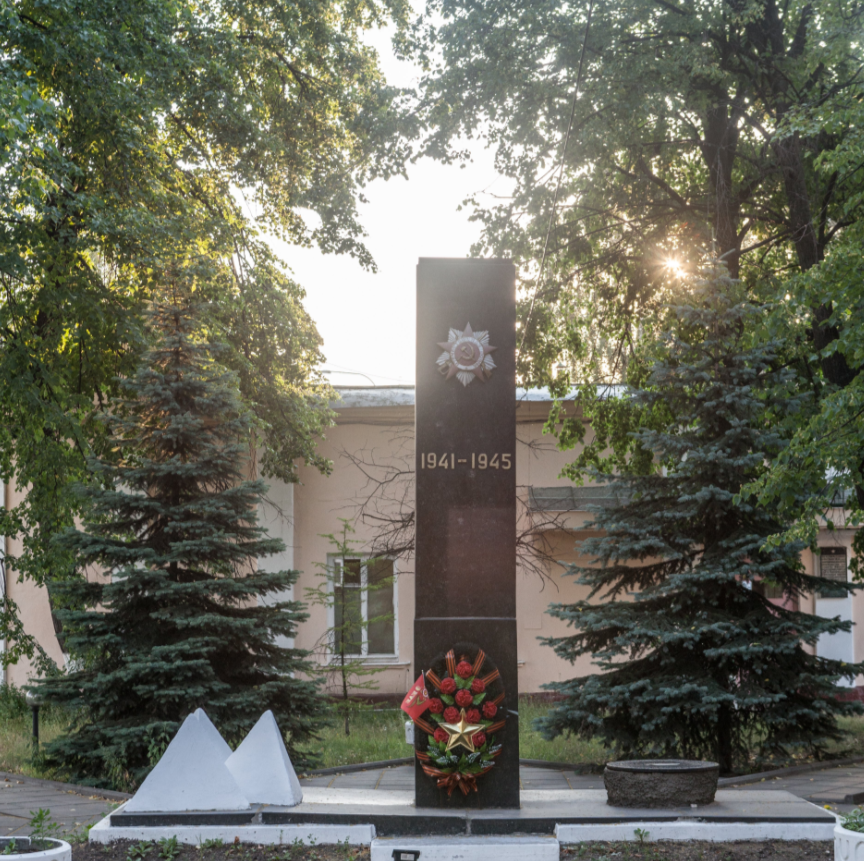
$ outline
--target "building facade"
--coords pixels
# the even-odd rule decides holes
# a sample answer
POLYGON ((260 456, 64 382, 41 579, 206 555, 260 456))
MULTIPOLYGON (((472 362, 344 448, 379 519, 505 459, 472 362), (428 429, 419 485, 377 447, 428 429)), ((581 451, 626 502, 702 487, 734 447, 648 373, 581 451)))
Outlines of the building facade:
MULTIPOLYGON (((381 670, 374 677, 380 694, 395 695, 406 692, 420 670, 412 666, 414 599, 413 537, 414 391, 412 387, 344 387, 336 404, 337 422, 320 444, 321 453, 334 462, 329 477, 303 465, 299 483, 291 486, 274 480, 260 514, 271 535, 283 539, 286 551, 258 562, 266 570, 295 569, 301 572, 292 597, 304 601, 323 584, 339 592, 331 602, 309 604, 309 619, 299 630, 295 645, 313 652, 316 660, 326 661, 334 625, 346 636, 346 647, 362 664, 381 670), (349 554, 337 554, 330 536, 339 536, 346 520, 355 529, 349 554), (346 619, 361 620, 346 634, 346 619)), ((572 603, 588 595, 566 572, 567 564, 590 562, 578 556, 577 543, 589 535, 587 506, 605 502, 601 488, 575 487, 559 475, 575 453, 558 451, 554 438, 542 433, 551 403, 545 390, 516 391, 517 398, 517 447, 515 461, 517 488, 517 614, 519 683, 522 694, 540 692, 545 684, 594 672, 590 657, 584 656, 574 666, 558 658, 542 639, 566 634, 567 626, 545 612, 551 603, 572 603)), ((847 599, 807 596, 801 600, 801 611, 853 620, 853 631, 819 641, 817 652, 852 663, 864 659, 864 592, 847 599)), ((5 587, 20 609, 25 627, 61 666, 65 660, 57 639, 45 590, 28 582, 9 581, 5 587)), ((844 527, 844 510, 839 507, 828 512, 837 528, 820 532, 821 557, 806 550, 801 560, 810 573, 816 564, 827 577, 848 579, 853 530, 844 527)), ((21 686, 32 670, 25 661, 8 669, 5 681, 21 686)), ((21 492, 6 487, 4 496, 6 507, 16 505, 21 492)), ((14 556, 21 548, 17 539, 7 539, 7 551, 14 556)), ((864 686, 864 676, 848 682, 849 686, 864 686)), ((784 598, 766 595, 779 603, 784 598)))

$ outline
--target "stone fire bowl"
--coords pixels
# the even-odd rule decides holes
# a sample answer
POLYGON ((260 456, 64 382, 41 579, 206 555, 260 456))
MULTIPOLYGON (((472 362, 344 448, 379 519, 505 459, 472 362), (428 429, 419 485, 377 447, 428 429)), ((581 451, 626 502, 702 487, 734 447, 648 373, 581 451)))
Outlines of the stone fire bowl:
POLYGON ((713 762, 690 760, 637 760, 609 762, 604 771, 604 781, 607 792, 607 803, 612 806, 649 808, 672 807, 709 804, 714 801, 719 775, 719 765, 713 762))

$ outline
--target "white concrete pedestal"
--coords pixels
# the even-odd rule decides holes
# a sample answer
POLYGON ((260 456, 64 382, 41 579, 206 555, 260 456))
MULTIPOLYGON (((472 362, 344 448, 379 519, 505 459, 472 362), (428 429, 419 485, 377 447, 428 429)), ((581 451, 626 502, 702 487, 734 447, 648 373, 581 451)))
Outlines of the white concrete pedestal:
POLYGON ((502 836, 406 837, 380 838, 373 839, 371 845, 371 861, 394 861, 394 852, 396 861, 400 861, 400 852, 405 852, 408 861, 413 852, 420 851, 419 861, 475 861, 483 858, 498 861, 558 861, 560 848, 558 840, 551 836, 502 836))

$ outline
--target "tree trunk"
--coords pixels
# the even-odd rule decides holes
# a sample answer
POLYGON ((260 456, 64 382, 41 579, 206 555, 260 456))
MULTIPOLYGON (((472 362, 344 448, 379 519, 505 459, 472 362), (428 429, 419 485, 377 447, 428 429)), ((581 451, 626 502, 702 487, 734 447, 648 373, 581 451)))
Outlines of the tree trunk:
POLYGON ((732 741, 731 720, 729 707, 724 705, 720 707, 718 715, 717 746, 717 759, 721 775, 731 773, 733 768, 732 741))
POLYGON ((729 105, 725 101, 708 110, 705 126, 705 138, 701 146, 703 158, 709 171, 714 200, 712 218, 718 255, 724 259, 731 277, 738 278, 740 263, 738 229, 740 205, 733 191, 733 169, 735 162, 738 139, 737 112, 733 109, 730 118, 729 105))
POLYGON ((344 709, 344 731, 346 736, 350 736, 350 712, 348 706, 349 698, 347 680, 347 674, 345 664, 344 636, 343 634, 342 647, 340 651, 342 692, 344 709))

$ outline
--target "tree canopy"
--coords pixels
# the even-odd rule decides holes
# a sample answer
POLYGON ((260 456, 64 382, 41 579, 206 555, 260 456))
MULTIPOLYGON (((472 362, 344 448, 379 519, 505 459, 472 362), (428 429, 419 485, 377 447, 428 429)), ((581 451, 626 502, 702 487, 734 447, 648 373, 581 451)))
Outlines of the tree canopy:
MULTIPOLYGON (((407 8, 402 0, 226 3, 152 0, 121 7, 109 0, 41 2, 37 0, 8 0, 0 5, 0 400, 3 478, 29 490, 25 502, 5 517, 4 533, 24 535, 25 552, 13 562, 20 574, 42 582, 72 574, 72 558, 49 539, 71 521, 77 503, 68 488, 87 473, 86 456, 103 453, 104 435, 91 413, 105 409, 117 391, 118 379, 132 376, 145 344, 141 323, 143 309, 184 281, 211 310, 207 323, 229 349, 224 363, 237 373, 243 399, 254 414, 265 473, 292 481, 298 457, 327 470, 313 443, 330 419, 327 387, 313 369, 320 361, 320 338, 302 306, 303 292, 268 251, 263 232, 330 251, 354 254, 366 267, 374 264, 363 244, 356 206, 362 182, 401 170, 404 154, 394 137, 398 119, 393 103, 397 93, 383 82, 374 51, 362 43, 362 30, 388 22, 402 23, 407 8)), ((3 660, 12 661, 32 647, 7 601, 3 619, 11 645, 3 660)))
MULTIPOLYGON (((633 455, 630 408, 613 402, 597 403, 593 386, 639 376, 638 347, 661 331, 673 289, 707 258, 718 259, 747 284, 752 300, 775 302, 774 331, 783 333, 784 349, 777 361, 793 364, 812 397, 781 469, 758 487, 764 499, 781 499, 797 510, 808 493, 823 502, 826 481, 854 490, 858 508, 864 506, 864 435, 857 431, 861 380, 859 272, 864 151, 861 135, 864 53, 860 39, 864 9, 856 0, 817 4, 806 0, 577 0, 542 0, 528 5, 500 0, 431 0, 404 46, 428 64, 418 103, 427 129, 423 150, 443 159, 458 159, 460 135, 481 135, 495 148, 497 168, 512 181, 512 193, 502 199, 474 197, 475 215, 485 228, 477 250, 512 256, 521 264, 520 371, 526 383, 549 383, 558 394, 577 382, 584 411, 599 431, 592 457, 614 442, 621 458, 633 455), (826 436, 843 440, 843 453, 825 447, 826 436)), ((583 438, 583 423, 563 420, 558 428, 564 446, 583 438)), ((815 520, 803 518, 812 536, 815 520)))

